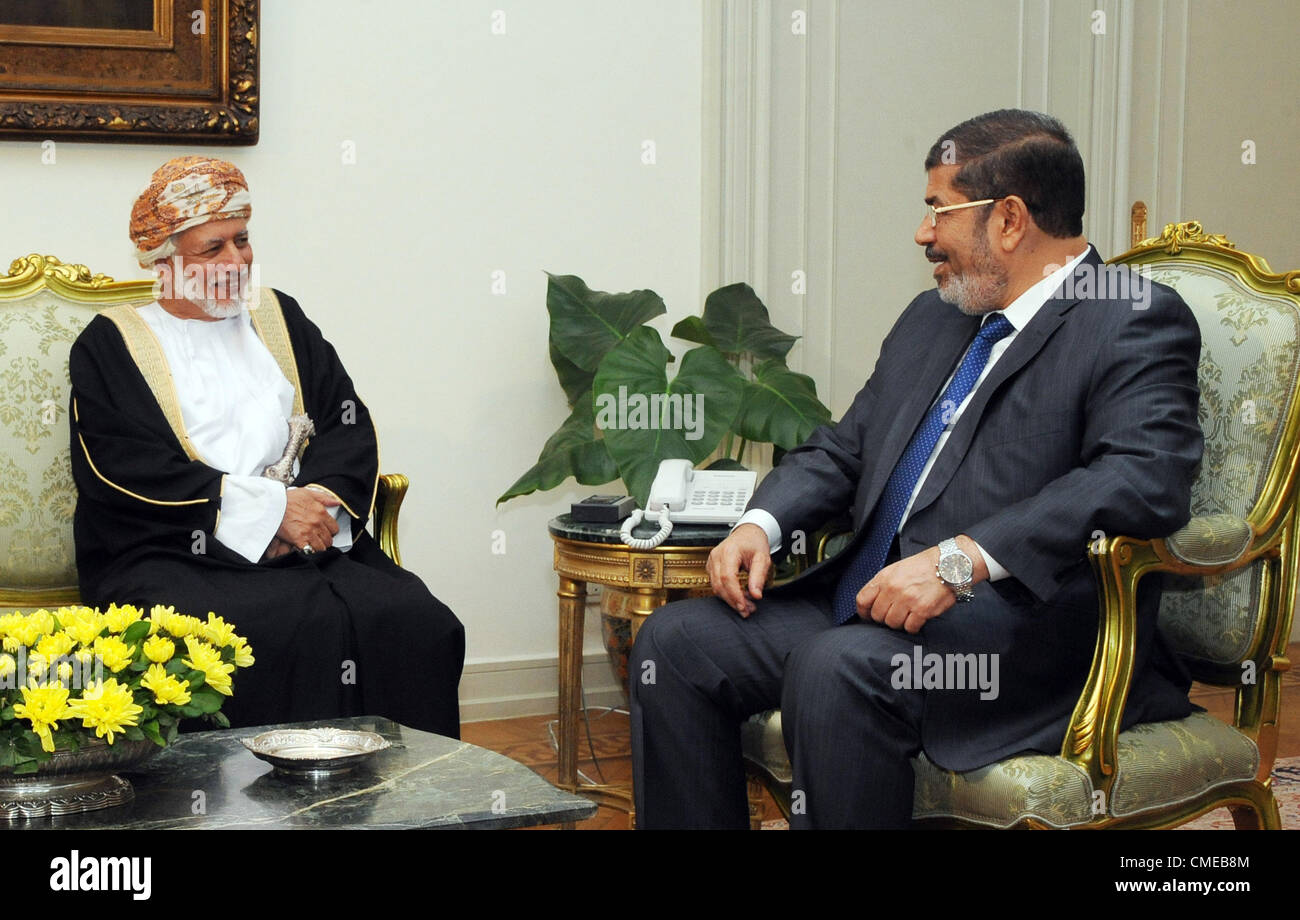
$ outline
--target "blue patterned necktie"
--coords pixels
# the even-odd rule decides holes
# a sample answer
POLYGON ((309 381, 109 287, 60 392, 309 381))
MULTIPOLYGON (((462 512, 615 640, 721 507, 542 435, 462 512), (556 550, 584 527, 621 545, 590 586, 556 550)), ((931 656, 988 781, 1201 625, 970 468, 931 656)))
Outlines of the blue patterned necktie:
POLYGON ((914 489, 951 416, 967 397, 984 369, 994 344, 1014 330, 1013 325, 999 312, 983 325, 941 397, 929 410, 895 467, 873 514, 866 539, 844 571, 837 586, 833 602, 834 625, 846 624, 857 615, 856 596, 861 589, 883 566, 914 489))

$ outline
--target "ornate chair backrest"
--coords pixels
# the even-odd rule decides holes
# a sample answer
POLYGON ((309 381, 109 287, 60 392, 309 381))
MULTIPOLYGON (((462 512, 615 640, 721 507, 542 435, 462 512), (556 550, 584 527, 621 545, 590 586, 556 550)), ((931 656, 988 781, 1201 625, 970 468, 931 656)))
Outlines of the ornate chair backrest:
POLYGON ((1199 418, 1206 442, 1202 467, 1192 495, 1193 516, 1218 516, 1202 526, 1209 546, 1217 541, 1219 557, 1208 561, 1225 564, 1261 552, 1260 557, 1245 566, 1205 578, 1166 578, 1160 616, 1162 632, 1188 661, 1197 679, 1227 685, 1242 684, 1242 663, 1263 660, 1275 631, 1289 628, 1296 587, 1295 527, 1297 436, 1300 430, 1297 384, 1300 379, 1300 271, 1276 275, 1261 258, 1240 252, 1222 236, 1205 234, 1196 221, 1167 225, 1159 238, 1145 240, 1112 261, 1133 266, 1145 276, 1176 289, 1194 312, 1202 333, 1199 418), (1223 534, 1241 533, 1236 545, 1223 534))
POLYGON ((72 527, 76 496, 69 460, 69 349, 76 337, 99 310, 116 303, 151 301, 152 281, 115 282, 105 275, 93 275, 85 266, 64 264, 54 257, 33 254, 13 261, 7 276, 0 276, 0 457, 0 608, 51 606, 75 603, 78 597, 72 527))

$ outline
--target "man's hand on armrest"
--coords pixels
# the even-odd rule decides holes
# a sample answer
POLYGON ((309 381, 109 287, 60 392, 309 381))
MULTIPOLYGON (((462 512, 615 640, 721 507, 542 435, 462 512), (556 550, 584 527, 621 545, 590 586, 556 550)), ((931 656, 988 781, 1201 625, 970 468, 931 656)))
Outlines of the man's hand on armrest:
POLYGON ((755 524, 745 523, 737 526, 726 539, 711 551, 706 567, 714 593, 743 617, 748 617, 756 609, 753 601, 762 598, 762 590, 771 567, 769 538, 763 528, 755 524), (742 588, 739 579, 739 572, 743 568, 748 571, 748 584, 742 588))

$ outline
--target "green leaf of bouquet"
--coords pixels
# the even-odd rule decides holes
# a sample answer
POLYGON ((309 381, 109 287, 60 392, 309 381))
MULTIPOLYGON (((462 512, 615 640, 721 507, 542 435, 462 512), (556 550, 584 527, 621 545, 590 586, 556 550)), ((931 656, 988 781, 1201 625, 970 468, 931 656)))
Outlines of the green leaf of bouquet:
POLYGON ((165 666, 165 671, 168 675, 177 676, 189 671, 189 666, 184 664, 180 656, 176 656, 169 660, 165 666))
MULTIPOLYGON (((706 298, 701 324, 719 350, 727 354, 737 354, 748 352, 761 359, 774 358, 783 359, 799 338, 782 332, 771 324, 768 310, 748 284, 741 282, 718 288, 706 298)), ((688 328, 695 333, 694 327, 688 328)))
MULTIPOLYGON (((594 372, 605 354, 648 320, 667 312, 662 298, 652 290, 640 290, 623 293, 610 293, 591 290, 581 278, 573 275, 554 275, 548 272, 547 307, 550 318, 550 343, 569 363, 586 372, 594 372)), ((557 366, 563 385, 564 375, 557 366)))
POLYGON ((0 709, 0 721, 9 721, 14 719, 15 717, 13 704, 9 704, 2 709, 0 709))
POLYGON ((608 453, 604 442, 596 437, 595 420, 591 401, 590 397, 574 406, 568 419, 546 442, 536 464, 524 474, 497 500, 498 504, 514 497, 553 488, 572 475, 582 485, 600 485, 618 478, 618 469, 608 453))
POLYGON ((138 673, 146 671, 150 667, 152 663, 146 659, 133 662, 130 666, 130 670, 138 673))
POLYGON ((33 774, 37 772, 39 768, 39 763, 34 760, 28 760, 20 763, 15 766, 13 770, 13 775, 24 775, 33 774))
POLYGON ((741 408, 734 424, 735 431, 742 437, 752 441, 769 442, 787 450, 799 445, 820 425, 828 423, 831 418, 830 410, 817 399, 815 384, 810 377, 791 371, 780 360, 768 360, 754 368, 755 380, 746 382, 741 408))
POLYGON ((220 728, 229 728, 230 724, 229 720, 225 714, 219 711, 212 714, 212 721, 220 728))
POLYGON ((144 740, 146 736, 140 726, 136 725, 129 725, 124 727, 123 736, 129 740, 136 741, 144 740))
POLYGON ((667 380, 666 367, 672 357, 655 330, 644 326, 615 348, 600 362, 593 390, 598 422, 604 430, 604 440, 630 493, 643 507, 661 459, 686 458, 697 464, 712 452, 732 423, 738 409, 745 381, 717 349, 705 346, 687 352, 673 381, 667 380), (702 397, 702 420, 693 416, 687 426, 684 410, 680 418, 665 409, 672 404, 670 397, 681 397, 681 407, 695 406, 695 397, 702 397), (661 415, 652 419, 655 395, 660 396, 661 415))
POLYGON ((206 687, 192 692, 190 705, 197 708, 199 712, 204 714, 216 712, 223 704, 225 697, 211 688, 206 687))
POLYGON ((165 747, 166 743, 160 731, 157 720, 150 720, 141 724, 141 729, 144 735, 161 747, 165 747))
POLYGON ((140 642, 147 638, 152 625, 151 621, 142 619, 131 624, 122 634, 122 640, 125 644, 130 645, 140 642))
POLYGON ((197 706, 192 703, 180 707, 180 711, 183 716, 190 718, 201 715, 201 711, 197 706))

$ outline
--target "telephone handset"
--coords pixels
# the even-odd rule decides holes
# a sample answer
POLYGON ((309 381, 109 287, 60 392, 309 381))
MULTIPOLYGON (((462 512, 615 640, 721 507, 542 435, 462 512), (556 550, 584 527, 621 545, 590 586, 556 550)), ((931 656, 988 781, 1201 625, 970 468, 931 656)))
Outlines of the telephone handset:
POLYGON ((626 545, 639 549, 651 549, 661 544, 671 533, 674 522, 734 525, 742 515, 756 485, 757 474, 751 471, 723 470, 695 470, 689 460, 669 459, 661 462, 647 501, 647 509, 634 511, 621 527, 621 538, 626 545), (647 540, 632 537, 632 529, 644 519, 660 522, 660 532, 647 540))

